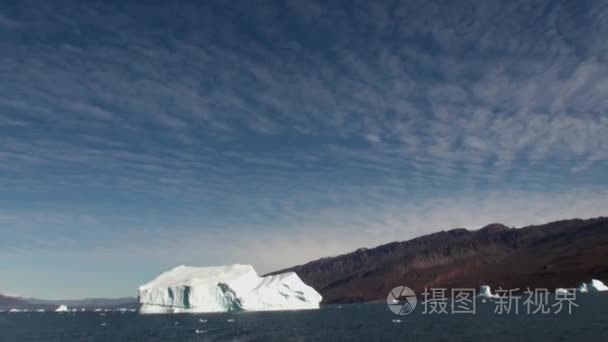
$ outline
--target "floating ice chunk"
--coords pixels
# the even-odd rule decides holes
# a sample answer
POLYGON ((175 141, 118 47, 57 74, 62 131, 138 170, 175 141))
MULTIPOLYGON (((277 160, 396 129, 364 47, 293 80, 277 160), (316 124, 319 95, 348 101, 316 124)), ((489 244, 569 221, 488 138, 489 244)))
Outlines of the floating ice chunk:
POLYGON ((19 313, 23 312, 23 310, 15 308, 13 308, 9 310, 9 313, 19 313))
POLYGON ((45 312, 45 309, 36 309, 35 312, 41 313, 45 312))
POLYGON ((94 312, 100 312, 103 310, 99 308, 97 308, 92 311, 94 312))
POLYGON ((291 272, 263 277, 259 277, 251 265, 232 265, 215 267, 192 267, 180 266, 162 274, 149 283, 142 286, 138 289, 139 295, 140 313, 178 313, 223 312, 246 311, 314 309, 318 308, 322 297, 312 288, 303 283, 295 273, 291 272))
POLYGON ((577 290, 582 293, 586 293, 590 291, 589 290, 588 287, 586 283, 581 283, 578 288, 577 290))
POLYGON ((556 288, 554 292, 556 294, 568 294, 570 291, 568 289, 562 288, 556 288))
POLYGON ((578 291, 582 293, 593 292, 599 292, 608 291, 608 286, 607 286, 601 281, 596 279, 592 279, 589 283, 583 283, 579 285, 578 290, 578 291))
POLYGON ((592 279, 590 283, 588 283, 588 288, 589 288, 591 292, 599 292, 608 291, 608 286, 607 286, 601 281, 596 279, 592 279))
POLYGON ((478 297, 487 298, 499 298, 500 296, 491 292, 491 287, 487 285, 481 285, 480 288, 479 292, 478 297))
POLYGON ((54 311, 57 312, 68 312, 70 311, 66 305, 61 305, 54 311))

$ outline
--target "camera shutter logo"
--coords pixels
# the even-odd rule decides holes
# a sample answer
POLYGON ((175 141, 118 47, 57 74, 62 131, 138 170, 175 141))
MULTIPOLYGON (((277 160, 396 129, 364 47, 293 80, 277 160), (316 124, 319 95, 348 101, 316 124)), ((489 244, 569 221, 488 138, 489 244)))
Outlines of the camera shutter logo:
POLYGON ((399 286, 392 289, 389 293, 387 297, 387 305, 390 310, 395 314, 400 315, 406 315, 412 312, 415 308, 417 304, 417 299, 416 295, 413 290, 408 287, 404 286, 399 286))

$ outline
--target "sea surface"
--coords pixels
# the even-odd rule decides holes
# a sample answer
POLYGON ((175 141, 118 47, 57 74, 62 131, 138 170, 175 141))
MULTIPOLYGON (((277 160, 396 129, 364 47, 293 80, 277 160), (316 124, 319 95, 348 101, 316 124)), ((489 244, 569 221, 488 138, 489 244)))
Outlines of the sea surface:
POLYGON ((536 341, 608 341, 608 294, 587 294, 578 296, 575 302, 578 306, 570 315, 565 308, 560 314, 527 314, 525 306, 519 303, 519 313, 515 314, 512 305, 510 314, 495 314, 496 303, 477 301, 475 314, 423 314, 423 308, 420 302, 412 313, 401 316, 391 313, 385 304, 359 304, 323 306, 320 310, 246 313, 155 315, 141 315, 137 313, 57 313, 0 313, 0 341, 536 341))

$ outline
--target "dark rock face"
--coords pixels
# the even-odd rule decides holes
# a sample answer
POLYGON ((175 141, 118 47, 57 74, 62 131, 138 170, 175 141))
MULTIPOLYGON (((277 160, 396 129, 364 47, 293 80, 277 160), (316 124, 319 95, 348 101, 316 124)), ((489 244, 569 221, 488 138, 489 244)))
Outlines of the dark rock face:
POLYGON ((306 284, 313 287, 322 294, 324 303, 355 302, 384 300, 391 288, 403 284, 419 292, 425 287, 472 287, 476 288, 482 284, 506 288, 540 288, 575 287, 580 283, 595 278, 602 280, 608 279, 608 217, 587 220, 573 219, 517 229, 498 224, 491 224, 479 230, 471 231, 461 228, 427 235, 403 242, 394 242, 369 249, 363 248, 351 253, 329 258, 324 258, 277 272, 295 271, 306 284))

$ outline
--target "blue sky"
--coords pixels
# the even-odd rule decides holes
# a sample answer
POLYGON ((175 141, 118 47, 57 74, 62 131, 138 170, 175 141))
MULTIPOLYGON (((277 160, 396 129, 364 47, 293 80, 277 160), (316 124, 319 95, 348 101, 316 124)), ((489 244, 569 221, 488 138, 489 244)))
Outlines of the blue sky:
POLYGON ((47 298, 135 295, 136 287, 172 266, 250 263, 261 273, 323 257, 454 227, 478 228, 493 221, 518 226, 564 218, 606 215, 608 204, 608 6, 597 1, 310 1, 249 1, 113 2, 25 1, 0 3, 0 291, 47 298))

